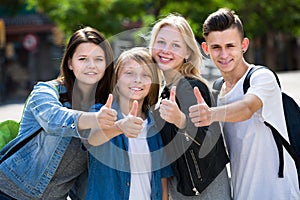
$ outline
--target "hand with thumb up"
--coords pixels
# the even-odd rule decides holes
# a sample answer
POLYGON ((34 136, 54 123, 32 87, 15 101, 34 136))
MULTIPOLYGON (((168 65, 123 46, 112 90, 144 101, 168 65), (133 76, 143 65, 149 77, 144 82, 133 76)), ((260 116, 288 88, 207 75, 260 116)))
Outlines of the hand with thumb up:
MULTIPOLYGON (((115 122, 117 118, 117 112, 113 109, 111 108, 113 99, 113 97, 111 93, 108 97, 106 104, 102 106, 100 110, 95 114, 97 123, 96 127, 92 128, 91 129, 88 139, 89 144, 96 146, 100 145, 106 142, 112 138, 118 135, 119 133, 116 127, 115 126, 115 122)), ((91 119, 87 121, 89 122, 87 123, 91 123, 95 121, 91 119)))
POLYGON ((208 107, 208 106, 205 102, 197 86, 194 89, 194 93, 197 100, 197 104, 189 107, 189 116, 196 127, 206 126, 210 125, 213 122, 212 117, 212 113, 213 115, 212 109, 208 107))
POLYGON ((137 116, 138 107, 138 103, 135 99, 132 104, 131 110, 130 110, 129 114, 122 119, 116 122, 116 124, 122 131, 127 137, 131 138, 135 138, 140 134, 143 127, 143 120, 142 118, 137 116))
POLYGON ((163 99, 161 102, 159 110, 161 118, 168 122, 173 124, 180 128, 180 129, 185 128, 186 124, 186 117, 184 113, 180 110, 176 102, 176 86, 173 86, 170 91, 170 95, 169 99, 163 99))
POLYGON ((113 99, 113 95, 111 94, 109 94, 106 104, 102 106, 100 110, 96 113, 96 116, 98 124, 98 128, 99 128, 102 130, 106 130, 111 128, 114 124, 117 118, 117 112, 113 109, 111 108, 113 99))

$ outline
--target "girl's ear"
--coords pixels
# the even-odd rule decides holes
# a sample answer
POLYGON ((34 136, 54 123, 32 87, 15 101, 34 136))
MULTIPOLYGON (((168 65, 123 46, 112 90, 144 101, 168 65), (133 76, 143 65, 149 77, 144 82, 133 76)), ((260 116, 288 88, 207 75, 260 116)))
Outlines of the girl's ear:
POLYGON ((191 55, 191 50, 189 48, 186 56, 185 55, 185 60, 189 60, 189 59, 191 55))
POLYGON ((73 70, 73 68, 71 64, 71 59, 68 59, 68 68, 71 70, 73 70))

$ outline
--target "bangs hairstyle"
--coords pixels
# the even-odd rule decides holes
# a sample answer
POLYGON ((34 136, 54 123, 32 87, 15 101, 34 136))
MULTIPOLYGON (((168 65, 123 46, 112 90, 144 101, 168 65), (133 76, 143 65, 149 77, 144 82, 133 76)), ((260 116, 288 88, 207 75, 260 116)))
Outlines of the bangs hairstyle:
MULTIPOLYGON (((184 62, 189 63, 192 65, 184 65, 180 68, 179 72, 183 75, 199 78, 200 71, 199 69, 201 65, 202 67, 202 55, 200 51, 200 47, 197 42, 195 38, 194 34, 189 24, 185 18, 178 14, 170 14, 164 18, 160 19, 153 27, 151 33, 150 42, 149 40, 149 45, 150 51, 154 47, 155 41, 159 32, 162 27, 166 26, 170 26, 178 30, 183 38, 190 52, 190 54, 189 58, 184 62)), ((149 52, 151 52, 152 55, 152 51, 149 52)))
POLYGON ((64 102, 68 101, 72 104, 72 93, 74 84, 76 78, 72 70, 70 70, 68 65, 69 61, 73 56, 76 49, 80 44, 85 43, 92 43, 97 45, 101 47, 105 54, 106 69, 102 79, 98 83, 96 90, 95 97, 95 103, 100 103, 105 104, 106 101, 110 92, 110 87, 111 79, 113 75, 114 55, 110 43, 106 39, 100 32, 95 29, 91 27, 86 27, 76 31, 71 37, 65 50, 62 60, 60 68, 60 74, 57 80, 63 84, 64 84, 67 89, 67 93, 62 95, 61 101, 64 102))
POLYGON ((127 61, 132 60, 136 62, 142 66, 144 70, 145 69, 151 73, 151 81, 152 81, 148 95, 145 97, 142 108, 142 111, 145 112, 151 108, 151 107, 157 103, 159 94, 160 86, 161 80, 162 82, 162 75, 159 69, 156 65, 156 62, 155 62, 150 54, 148 49, 143 47, 135 47, 133 48, 125 51, 121 53, 121 54, 116 62, 115 68, 115 72, 113 78, 113 82, 112 86, 113 94, 115 97, 119 96, 119 92, 117 87, 117 83, 119 78, 119 74, 121 69, 126 63, 127 61))
POLYGON ((240 34, 242 39, 243 39, 245 34, 244 33, 243 25, 239 17, 235 13, 235 12, 226 8, 222 8, 209 15, 207 19, 205 21, 203 25, 203 37, 206 38, 209 34, 210 32, 217 31, 222 31, 226 30, 230 28, 237 28, 240 34))

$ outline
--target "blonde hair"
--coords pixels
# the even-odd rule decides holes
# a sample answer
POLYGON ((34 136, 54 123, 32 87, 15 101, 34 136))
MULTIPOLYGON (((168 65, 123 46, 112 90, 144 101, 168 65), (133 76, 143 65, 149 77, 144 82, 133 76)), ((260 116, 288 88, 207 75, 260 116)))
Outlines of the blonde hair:
MULTIPOLYGON (((202 55, 200 51, 200 48, 196 40, 193 32, 187 20, 178 14, 170 14, 164 18, 161 19, 153 26, 149 43, 149 48, 152 49, 158 33, 162 27, 166 26, 170 26, 177 29, 181 34, 187 46, 191 53, 188 59, 186 59, 184 64, 180 67, 179 72, 184 76, 191 77, 199 79, 201 79, 200 74, 200 68, 202 64, 202 55)), ((151 54, 153 53, 150 50, 151 54)))
POLYGON ((119 92, 117 87, 116 87, 121 67, 129 60, 132 60, 140 64, 144 69, 148 69, 151 73, 151 77, 152 81, 148 95, 145 97, 142 108, 142 111, 145 112, 149 109, 154 105, 155 105, 158 100, 162 79, 162 74, 156 63, 153 59, 147 48, 143 47, 135 47, 133 48, 125 51, 121 53, 121 54, 116 62, 114 76, 113 74, 112 85, 113 95, 117 97, 119 96, 119 92))

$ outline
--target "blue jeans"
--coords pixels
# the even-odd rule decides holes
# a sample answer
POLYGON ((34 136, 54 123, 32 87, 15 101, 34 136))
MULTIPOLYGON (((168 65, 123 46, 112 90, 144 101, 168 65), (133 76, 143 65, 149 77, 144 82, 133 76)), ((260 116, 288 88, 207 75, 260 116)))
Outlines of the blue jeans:
POLYGON ((0 191, 0 200, 17 200, 13 198, 0 191))

